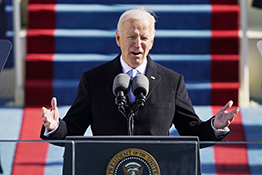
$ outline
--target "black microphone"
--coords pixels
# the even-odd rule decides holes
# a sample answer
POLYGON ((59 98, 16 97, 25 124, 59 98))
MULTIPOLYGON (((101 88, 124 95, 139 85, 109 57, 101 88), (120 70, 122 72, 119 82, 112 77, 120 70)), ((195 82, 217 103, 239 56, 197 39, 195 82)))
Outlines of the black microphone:
POLYGON ((127 74, 121 73, 114 78, 113 87, 113 94, 116 96, 115 101, 116 105, 118 106, 118 110, 124 114, 126 118, 126 112, 125 107, 127 103, 126 97, 125 96, 129 91, 130 78, 127 74))
POLYGON ((132 89, 133 93, 136 98, 135 102, 138 106, 139 108, 144 106, 146 102, 146 97, 148 93, 149 87, 149 81, 147 77, 141 74, 139 74, 135 76, 132 82, 132 89))

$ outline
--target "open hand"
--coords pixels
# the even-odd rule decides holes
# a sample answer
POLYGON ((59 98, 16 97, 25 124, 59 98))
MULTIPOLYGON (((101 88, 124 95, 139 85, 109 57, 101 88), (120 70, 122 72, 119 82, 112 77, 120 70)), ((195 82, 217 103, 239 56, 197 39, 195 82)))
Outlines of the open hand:
POLYGON ((57 101, 55 97, 53 97, 51 101, 51 109, 49 110, 44 107, 42 107, 42 110, 41 115, 44 126, 49 130, 53 130, 58 126, 59 120, 59 112, 57 106, 57 101))
POLYGON ((229 126, 237 115, 240 109, 238 108, 240 107, 238 107, 231 111, 227 111, 232 107, 233 103, 233 102, 231 99, 223 108, 219 110, 215 116, 213 126, 217 129, 223 129, 228 126, 229 126))

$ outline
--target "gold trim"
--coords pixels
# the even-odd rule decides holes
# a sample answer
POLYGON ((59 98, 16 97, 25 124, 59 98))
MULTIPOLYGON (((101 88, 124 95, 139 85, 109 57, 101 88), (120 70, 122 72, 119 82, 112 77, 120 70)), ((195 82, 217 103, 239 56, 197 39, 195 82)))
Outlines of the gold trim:
POLYGON ((114 175, 114 171, 119 162, 124 159, 130 157, 138 157, 146 161, 150 167, 152 172, 152 175, 160 175, 160 170, 159 166, 157 162, 153 156, 147 152, 141 149, 135 148, 128 148, 130 149, 126 149, 118 153, 112 158, 108 164, 106 171, 106 175, 114 175))

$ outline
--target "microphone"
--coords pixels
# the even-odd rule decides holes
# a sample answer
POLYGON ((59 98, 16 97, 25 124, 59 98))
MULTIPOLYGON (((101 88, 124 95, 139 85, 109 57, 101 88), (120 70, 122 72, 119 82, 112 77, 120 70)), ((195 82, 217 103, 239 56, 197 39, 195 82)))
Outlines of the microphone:
POLYGON ((129 88, 130 78, 127 74, 121 73, 114 78, 113 85, 113 93, 116 97, 115 99, 115 103, 118 107, 118 110, 124 114, 126 117, 126 112, 125 107, 127 103, 127 101, 125 95, 129 92, 129 88))
POLYGON ((133 93, 136 98, 135 102, 138 106, 139 108, 144 106, 146 102, 146 97, 148 93, 149 87, 149 81, 147 77, 141 74, 139 74, 135 76, 132 83, 132 89, 133 93))

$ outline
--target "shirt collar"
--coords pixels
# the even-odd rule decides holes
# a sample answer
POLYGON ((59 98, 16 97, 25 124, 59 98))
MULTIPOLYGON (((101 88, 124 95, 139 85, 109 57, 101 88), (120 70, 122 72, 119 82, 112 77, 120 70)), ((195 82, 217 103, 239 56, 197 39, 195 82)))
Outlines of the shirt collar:
MULTIPOLYGON (((120 58, 120 61, 122 68, 123 73, 126 73, 132 69, 123 59, 121 54, 120 58)), ((135 68, 139 73, 145 75, 146 68, 147 64, 147 59, 144 60, 144 61, 139 67, 135 68)))

